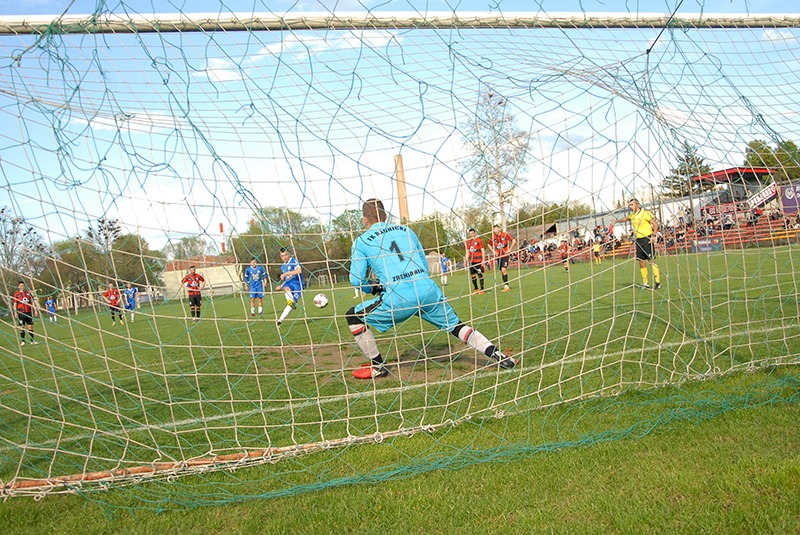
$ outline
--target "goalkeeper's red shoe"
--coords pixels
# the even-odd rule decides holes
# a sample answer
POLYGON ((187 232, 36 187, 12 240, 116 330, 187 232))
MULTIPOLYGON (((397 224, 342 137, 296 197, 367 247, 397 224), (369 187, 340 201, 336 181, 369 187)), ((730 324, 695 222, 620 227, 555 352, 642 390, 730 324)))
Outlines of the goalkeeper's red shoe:
POLYGON ((360 368, 353 370, 352 374, 354 378, 361 379, 367 379, 383 377, 389 373, 385 366, 376 366, 371 363, 363 363, 360 368))

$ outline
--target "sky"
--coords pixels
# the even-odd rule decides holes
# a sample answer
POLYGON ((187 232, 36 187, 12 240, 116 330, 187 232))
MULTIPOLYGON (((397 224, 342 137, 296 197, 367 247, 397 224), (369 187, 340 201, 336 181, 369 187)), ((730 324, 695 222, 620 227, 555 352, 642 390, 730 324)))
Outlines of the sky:
MULTIPOLYGON (((250 34, 153 34, 55 38, 30 49, 32 38, 0 37, 0 116, 8 128, 0 136, 0 204, 13 207, 52 241, 79 234, 100 217, 120 218, 127 231, 140 234, 156 249, 179 237, 201 234, 218 244, 226 233, 245 230, 259 206, 283 206, 319 219, 321 224, 372 196, 384 198, 397 216, 395 154, 403 155, 412 220, 435 212, 452 213, 475 201, 466 172, 458 166, 467 154, 461 139, 464 123, 475 110, 481 86, 503 95, 519 127, 531 134, 530 160, 514 202, 575 201, 604 211, 625 195, 646 193, 673 164, 681 141, 690 140, 715 169, 741 164, 744 144, 751 139, 789 139, 799 129, 797 29, 754 29, 737 33, 643 30, 625 31, 466 31, 266 32, 250 34)), ((680 3, 679 13, 791 13, 796 3, 727 1, 638 2, 586 1, 498 2, 502 12, 542 10, 636 13, 646 3, 648 13, 672 11, 680 3)), ((0 2, 0 16, 93 12, 96 2, 32 1, 0 2)), ((126 9, 138 12, 220 11, 219 2, 201 1, 178 3, 125 2, 126 9)), ((489 3, 418 2, 416 11, 486 11, 489 3)), ((318 12, 335 4, 269 2, 274 11, 318 12)), ((226 2, 225 11, 266 11, 263 2, 226 2)), ((373 2, 380 10, 412 11, 413 2, 373 2)), ((338 2, 336 11, 357 11, 358 3, 338 2)))

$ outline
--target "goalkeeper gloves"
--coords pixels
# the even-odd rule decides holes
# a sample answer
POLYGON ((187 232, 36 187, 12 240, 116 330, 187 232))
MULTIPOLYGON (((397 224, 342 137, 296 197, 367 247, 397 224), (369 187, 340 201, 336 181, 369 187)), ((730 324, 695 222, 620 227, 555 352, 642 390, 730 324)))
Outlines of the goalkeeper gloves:
POLYGON ((378 280, 369 280, 367 288, 368 293, 375 295, 379 294, 384 292, 384 288, 378 280))

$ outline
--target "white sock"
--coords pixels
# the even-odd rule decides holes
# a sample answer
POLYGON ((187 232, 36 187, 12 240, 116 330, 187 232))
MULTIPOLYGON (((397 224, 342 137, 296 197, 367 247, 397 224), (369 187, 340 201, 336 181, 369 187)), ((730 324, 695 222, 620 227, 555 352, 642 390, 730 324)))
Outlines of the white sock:
POLYGON ((278 321, 283 321, 289 314, 293 309, 290 305, 287 305, 284 309, 278 321))
POLYGON ((261 314, 262 314, 263 310, 263 308, 264 307, 260 306, 258 308, 258 313, 261 314))
POLYGON ((371 330, 367 329, 362 332, 362 333, 355 336, 355 340, 358 346, 366 357, 372 360, 380 354, 378 348, 376 340, 371 330))
POLYGON ((251 307, 251 314, 255 314, 255 310, 254 307, 251 307))
POLYGON ((470 347, 484 354, 486 353, 487 348, 493 345, 486 337, 476 330, 475 330, 470 327, 465 326, 459 334, 459 338, 470 347))

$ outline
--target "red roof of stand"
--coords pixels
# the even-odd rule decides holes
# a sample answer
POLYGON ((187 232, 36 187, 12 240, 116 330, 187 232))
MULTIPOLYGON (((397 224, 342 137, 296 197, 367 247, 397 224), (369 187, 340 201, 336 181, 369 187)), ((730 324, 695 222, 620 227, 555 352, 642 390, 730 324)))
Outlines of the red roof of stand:
POLYGON ((771 169, 764 167, 735 167, 693 177, 694 182, 712 182, 710 183, 728 182, 739 179, 746 181, 751 180, 757 180, 762 177, 771 175, 771 169))

